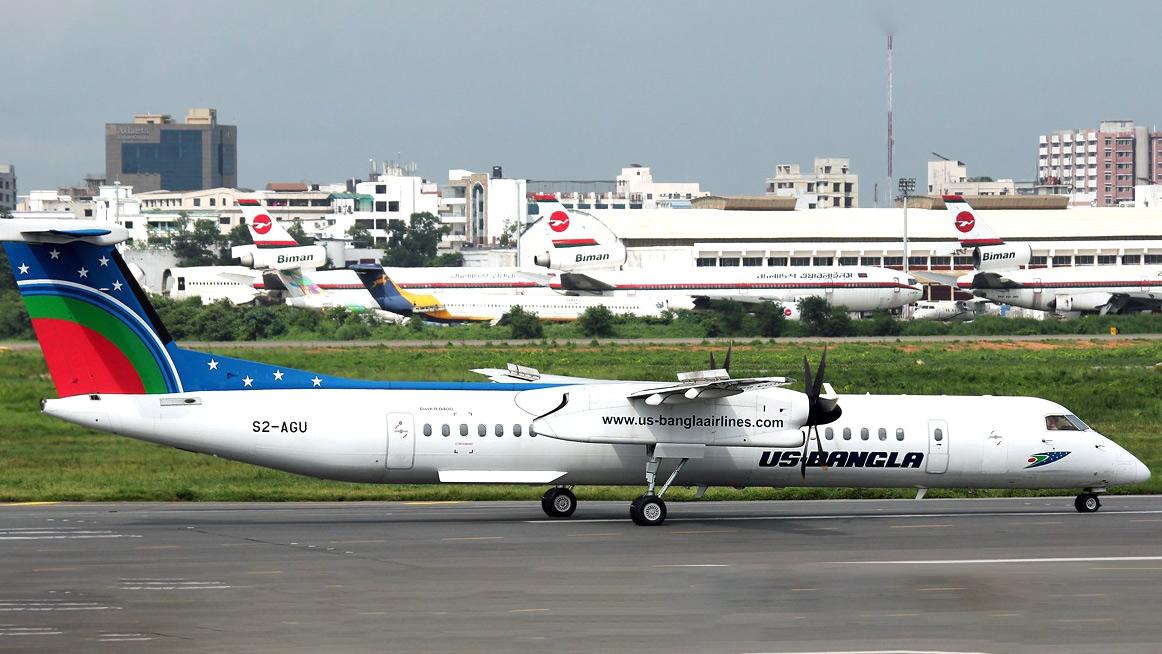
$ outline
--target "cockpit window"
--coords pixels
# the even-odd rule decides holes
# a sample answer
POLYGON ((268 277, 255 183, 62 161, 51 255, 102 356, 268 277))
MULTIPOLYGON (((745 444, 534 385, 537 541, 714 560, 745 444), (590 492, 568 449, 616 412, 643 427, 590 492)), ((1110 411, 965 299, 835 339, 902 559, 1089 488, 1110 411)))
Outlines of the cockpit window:
POLYGON ((1050 431, 1088 431, 1090 428, 1076 416, 1071 414, 1065 415, 1050 415, 1045 417, 1046 429, 1050 431))
POLYGON ((910 277, 909 277, 907 281, 908 285, 914 286, 918 285, 918 283, 917 279, 910 277))

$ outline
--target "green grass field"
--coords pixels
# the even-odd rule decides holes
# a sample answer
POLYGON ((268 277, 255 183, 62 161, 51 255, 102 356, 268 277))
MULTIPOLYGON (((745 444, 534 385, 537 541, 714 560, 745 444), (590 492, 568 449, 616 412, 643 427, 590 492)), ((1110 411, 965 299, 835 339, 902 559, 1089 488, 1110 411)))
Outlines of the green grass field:
MULTIPOLYGON (((198 500, 537 499, 543 487, 479 486, 379 486, 320 481, 94 432, 41 415, 40 400, 55 394, 39 351, 0 351, 0 501, 75 500, 198 500)), ((1155 493, 1162 490, 1162 449, 1159 445, 1159 426, 1162 422, 1162 346, 1157 341, 993 342, 831 344, 827 377, 840 393, 979 394, 1041 396, 1064 404, 1100 431, 1124 445, 1157 473, 1146 485, 1117 488, 1114 492, 1155 493)), ((376 379, 477 380, 468 369, 517 362, 551 373, 629 379, 672 379, 676 371, 704 368, 712 348, 720 358, 724 346, 560 346, 533 344, 517 347, 434 346, 426 349, 348 348, 249 349, 242 345, 218 350, 225 354, 339 375, 376 379)), ((771 375, 801 376, 803 354, 816 361, 821 348, 799 344, 735 344, 734 376, 771 375)), ((914 490, 711 489, 708 499, 819 497, 909 497, 914 490)), ((635 488, 577 488, 580 499, 630 499, 642 491, 635 488)), ((675 488, 666 498, 684 499, 690 492, 675 488)), ((933 491, 929 496, 949 496, 955 493, 933 491)))

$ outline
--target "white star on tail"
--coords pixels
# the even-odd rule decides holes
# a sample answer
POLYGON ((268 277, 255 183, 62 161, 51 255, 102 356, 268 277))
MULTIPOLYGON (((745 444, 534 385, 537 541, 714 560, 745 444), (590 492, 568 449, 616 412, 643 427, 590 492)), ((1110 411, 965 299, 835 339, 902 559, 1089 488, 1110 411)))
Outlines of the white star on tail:
POLYGON ((319 387, 321 386, 321 382, 322 380, 318 377, 317 376, 311 379, 312 382, 314 387, 319 387))
POLYGON ((277 381, 281 381, 284 375, 284 373, 280 370, 276 370, 273 374, 275 380, 277 381))
POLYGON ((115 291, 120 291, 122 287, 122 283, 118 281, 114 281, 112 286, 115 291))
POLYGON ((82 267, 78 272, 79 277, 84 278, 86 278, 88 274, 88 270, 86 268, 82 267))
POLYGON ((55 260, 59 258, 60 253, 58 250, 54 249, 49 252, 50 256, 50 258, 55 260))
POLYGON ((107 267, 109 262, 108 258, 104 256, 102 256, 99 260, 99 264, 103 267, 107 267))
POLYGON ((248 376, 247 376, 245 377, 244 377, 242 381, 243 381, 245 387, 251 387, 252 385, 253 379, 248 376))
POLYGON ((217 360, 211 359, 208 363, 209 370, 217 370, 218 364, 217 360))
POLYGON ((25 264, 21 264, 19 267, 20 274, 28 274, 29 268, 29 266, 25 264))

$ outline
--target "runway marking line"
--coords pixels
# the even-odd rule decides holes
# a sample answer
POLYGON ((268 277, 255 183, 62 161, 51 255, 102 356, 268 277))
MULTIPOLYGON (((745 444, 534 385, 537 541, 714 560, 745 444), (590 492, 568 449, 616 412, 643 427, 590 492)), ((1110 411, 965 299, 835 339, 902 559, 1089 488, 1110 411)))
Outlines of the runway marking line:
POLYGON ((464 501, 414 501, 402 503, 406 506, 428 506, 461 504, 466 502, 464 501))
POLYGON ((961 591, 968 589, 965 587, 927 587, 925 588, 918 588, 916 592, 944 592, 961 591))
POLYGON ((78 570, 80 568, 74 567, 47 567, 45 568, 33 568, 32 572, 36 573, 53 572, 69 572, 78 570))
POLYGON ((710 534, 733 533, 737 533, 739 529, 699 529, 695 530, 679 530, 668 532, 671 534, 710 534))
POLYGON ((728 564, 660 564, 653 567, 668 568, 725 568, 731 566, 728 564))
POLYGON ((1123 557, 1057 557, 1035 558, 985 559, 916 560, 878 560, 822 562, 832 564, 855 564, 859 565, 870 564, 882 565, 886 564, 909 565, 943 565, 966 564, 1020 564, 1043 563, 1084 563, 1152 561, 1162 561, 1162 556, 1127 556, 1123 557))
POLYGON ((0 506, 5 507, 39 506, 45 506, 58 504, 61 502, 51 501, 31 501, 27 502, 18 502, 0 503, 0 506))
POLYGON ((1162 567, 1091 567, 1090 570, 1095 571, 1155 571, 1162 570, 1162 567))
POLYGON ((254 571, 249 571, 245 574, 252 575, 281 575, 286 573, 282 570, 256 570, 254 571))
POLYGON ((133 548, 136 550, 166 550, 181 549, 181 545, 144 545, 133 548))
MULTIPOLYGON (((1039 516, 1060 517, 1068 514, 1063 510, 1056 511, 1022 512, 937 513, 917 514, 847 514, 825 515, 789 515, 747 516, 741 515, 689 517, 668 517, 667 522, 753 521, 813 521, 875 519, 973 518, 988 517, 1016 517, 1039 516)), ((625 518, 589 518, 564 520, 552 519, 524 520, 525 524, 543 524, 570 525, 600 523, 625 523, 625 518)), ((1091 514, 1085 514, 1085 519, 1090 519, 1110 516, 1162 514, 1162 510, 1126 510, 1124 511, 1103 511, 1091 514)))
POLYGON ((545 612, 549 612, 549 609, 541 608, 528 608, 526 609, 514 609, 507 611, 510 613, 522 613, 545 612))
POLYGON ((506 538, 502 536, 473 536, 471 537, 452 537, 442 538, 441 540, 448 542, 455 541, 474 541, 499 540, 506 538))
POLYGON ((817 590, 816 588, 791 588, 790 591, 793 592, 813 592, 817 590))
POLYGON ((897 529, 912 529, 935 528, 948 528, 954 526, 950 524, 922 524, 920 525, 891 525, 890 528, 897 529))

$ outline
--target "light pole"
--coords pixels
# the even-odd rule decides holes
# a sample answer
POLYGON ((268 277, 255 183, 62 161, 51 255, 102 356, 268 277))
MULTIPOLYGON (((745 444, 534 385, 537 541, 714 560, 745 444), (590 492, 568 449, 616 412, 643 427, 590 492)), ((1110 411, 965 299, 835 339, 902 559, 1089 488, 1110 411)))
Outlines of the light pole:
MULTIPOLYGON (((911 178, 901 177, 898 181, 898 189, 903 198, 903 271, 906 283, 908 278, 909 268, 908 231, 908 222, 907 218, 908 200, 911 193, 914 192, 916 185, 916 178, 911 178)), ((908 307, 904 307, 903 312, 905 317, 909 317, 909 312, 908 307)))
POLYGON ((915 191, 916 183, 916 178, 900 178, 898 181, 898 189, 903 198, 903 217, 904 221, 903 238, 903 272, 907 275, 909 268, 908 237, 908 223, 907 216, 908 200, 911 193, 915 191))

